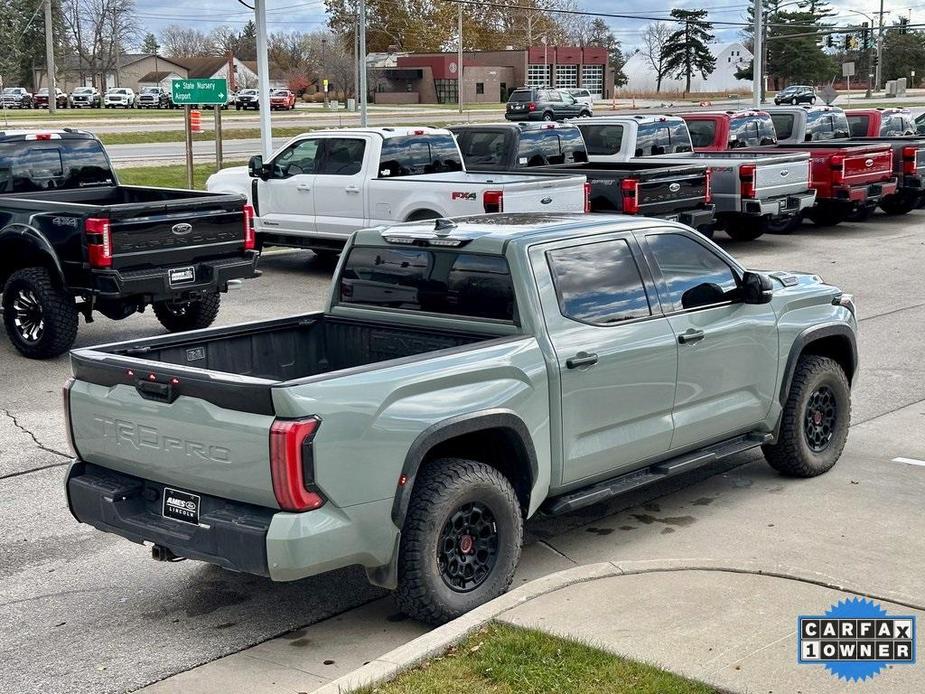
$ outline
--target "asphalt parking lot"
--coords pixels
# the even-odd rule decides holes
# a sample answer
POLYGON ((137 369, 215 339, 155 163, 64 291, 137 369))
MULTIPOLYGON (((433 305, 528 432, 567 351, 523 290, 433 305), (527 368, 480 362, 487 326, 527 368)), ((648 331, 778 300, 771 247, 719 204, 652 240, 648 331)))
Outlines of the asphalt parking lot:
MULTIPOLYGON (((528 524, 527 564, 538 568, 545 553, 568 565, 615 557, 637 559, 710 555, 716 557, 764 557, 850 580, 871 582, 876 589, 925 604, 925 579, 916 567, 925 547, 913 529, 921 526, 925 467, 893 462, 894 457, 925 460, 925 343, 921 336, 925 318, 925 210, 895 219, 878 215, 867 222, 819 230, 809 225, 791 236, 765 236, 752 243, 732 243, 720 232, 716 240, 754 269, 810 270, 855 295, 859 306, 861 372, 854 394, 852 434, 842 460, 832 473, 805 483, 782 479, 749 457, 681 480, 584 513, 528 524)), ((0 528, 0 659, 6 666, 0 692, 69 692, 130 690, 375 600, 384 594, 368 586, 361 570, 346 570, 290 584, 278 584, 196 563, 162 564, 150 561, 147 549, 76 523, 67 510, 62 486, 66 453, 59 390, 70 372, 67 358, 37 363, 22 358, 0 337, 0 528)), ((315 310, 322 305, 332 267, 307 252, 272 252, 262 259, 263 276, 224 296, 219 322, 226 324, 315 310)), ((116 323, 103 318, 79 330, 77 346, 162 333, 151 312, 116 323)))

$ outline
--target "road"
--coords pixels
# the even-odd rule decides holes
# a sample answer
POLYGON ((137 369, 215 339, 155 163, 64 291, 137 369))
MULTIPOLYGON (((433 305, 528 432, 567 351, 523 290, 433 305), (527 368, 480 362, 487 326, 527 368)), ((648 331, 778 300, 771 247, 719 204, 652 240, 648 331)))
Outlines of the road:
MULTIPOLYGON (((757 554, 796 564, 815 561, 814 542, 837 543, 841 550, 825 554, 826 570, 859 579, 874 565, 909 564, 910 571, 883 574, 899 591, 925 593, 912 567, 918 546, 896 527, 913 528, 922 523, 921 494, 925 492, 925 469, 891 463, 891 456, 925 459, 921 438, 902 437, 902 429, 921 430, 925 398, 925 344, 920 337, 925 318, 925 246, 921 234, 925 211, 903 218, 877 216, 868 222, 818 230, 810 226, 791 236, 766 236, 752 243, 733 243, 718 233, 720 243, 751 267, 812 270, 857 296, 861 321, 861 375, 854 394, 853 428, 848 451, 837 472, 814 480, 803 512, 799 482, 776 478, 763 467, 714 468, 605 507, 595 507, 554 520, 529 522, 529 561, 538 551, 581 563, 607 557, 690 556, 683 539, 690 531, 715 552, 757 554), (721 499, 714 505, 691 485, 716 472, 709 485, 721 499), (774 504, 781 492, 791 497, 783 515, 774 504), (631 516, 617 515, 628 503, 642 505, 631 516), (711 519, 686 530, 687 516, 711 519), (809 519, 819 508, 827 511, 820 525, 809 519)), ((47 692, 114 692, 130 690, 380 598, 384 593, 368 586, 359 570, 349 569, 290 584, 277 584, 192 562, 161 564, 150 561, 145 548, 77 524, 68 513, 62 487, 66 450, 59 391, 69 372, 67 358, 38 362, 24 360, 0 337, 0 579, 0 661, 5 664, 0 693, 47 692)), ((307 252, 280 252, 262 258, 263 277, 225 296, 219 324, 281 316, 320 307, 331 268, 307 252)), ((150 311, 118 323, 102 318, 80 328, 77 346, 162 333, 150 311)))

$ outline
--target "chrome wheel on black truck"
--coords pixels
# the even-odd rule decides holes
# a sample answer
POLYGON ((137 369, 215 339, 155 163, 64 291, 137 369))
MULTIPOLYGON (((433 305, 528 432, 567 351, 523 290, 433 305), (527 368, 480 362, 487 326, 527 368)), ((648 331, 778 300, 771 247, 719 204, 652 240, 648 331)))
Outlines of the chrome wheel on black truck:
POLYGON ((850 386, 842 367, 831 358, 813 355, 807 355, 800 358, 794 373, 789 395, 781 416, 781 425, 776 443, 762 447, 769 465, 784 474, 798 477, 813 477, 828 471, 839 459, 847 438, 850 421, 850 386))
POLYGON ((514 490, 506 477, 493 467, 471 460, 448 458, 433 461, 424 469, 415 485, 401 537, 396 598, 401 609, 412 617, 431 624, 446 622, 504 593, 510 586, 520 554, 523 529, 522 511, 514 490))
POLYGON ((16 271, 10 276, 3 289, 3 317, 6 330, 10 340, 16 349, 26 357, 39 359, 55 357, 69 350, 75 340, 78 326, 78 311, 73 297, 54 285, 47 270, 38 266, 16 271))

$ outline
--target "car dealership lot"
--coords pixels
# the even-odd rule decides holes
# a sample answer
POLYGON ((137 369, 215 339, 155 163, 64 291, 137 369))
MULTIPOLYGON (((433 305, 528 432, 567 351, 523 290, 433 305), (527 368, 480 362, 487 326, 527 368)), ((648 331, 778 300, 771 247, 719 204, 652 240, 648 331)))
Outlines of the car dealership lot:
MULTIPOLYGON (((792 236, 764 236, 757 242, 737 244, 718 233, 718 241, 752 268, 811 270, 856 296, 859 305, 861 374, 854 394, 853 429, 846 452, 834 473, 808 482, 780 479, 761 464, 701 482, 695 491, 677 491, 702 479, 705 473, 615 503, 557 519, 531 521, 524 571, 535 574, 543 566, 624 557, 687 556, 684 537, 719 556, 762 555, 856 581, 872 580, 878 590, 899 592, 925 603, 925 581, 902 567, 905 557, 920 556, 922 542, 899 531, 921 518, 920 499, 925 487, 925 467, 892 462, 893 458, 925 459, 925 444, 920 433, 925 410, 925 347, 919 334, 925 321, 925 238, 922 234, 925 211, 898 218, 878 216, 867 222, 820 230, 808 225, 792 236), (748 510, 764 507, 772 514, 777 496, 787 497, 788 523, 750 516, 748 510), (739 512, 717 511, 700 502, 702 488, 719 490, 739 512), (816 536, 828 544, 840 534, 840 547, 814 551, 816 536), (746 542, 741 529, 753 520, 755 542, 746 542), (706 520, 688 529, 688 522, 668 523, 688 515, 706 520), (829 524, 825 509, 852 514, 829 524), (647 503, 651 506, 612 516, 629 505, 647 503), (801 507, 801 484, 814 501, 801 507), (850 497, 851 509, 844 509, 837 499, 850 497), (696 512, 675 513, 674 508, 686 505, 696 512), (870 566, 887 567, 876 575, 870 566)), ((346 570, 290 584, 277 584, 198 563, 161 564, 150 561, 147 549, 77 524, 67 511, 62 484, 66 456, 59 388, 70 372, 66 357, 46 362, 23 360, 5 339, 0 344, 0 378, 4 384, 0 421, 0 629, 7 636, 0 644, 0 657, 8 666, 0 691, 118 691, 137 687, 339 613, 381 596, 358 570, 346 570)), ((321 305, 332 267, 307 252, 273 252, 261 259, 263 277, 223 296, 222 325, 317 309, 321 305)), ((101 318, 79 331, 77 347, 156 334, 163 330, 150 312, 117 323, 101 318)))

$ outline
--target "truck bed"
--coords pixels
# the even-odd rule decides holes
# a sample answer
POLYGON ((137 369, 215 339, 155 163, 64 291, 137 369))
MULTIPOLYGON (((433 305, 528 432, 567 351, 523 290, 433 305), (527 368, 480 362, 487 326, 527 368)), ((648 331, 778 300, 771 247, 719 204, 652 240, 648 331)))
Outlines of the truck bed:
POLYGON ((147 385, 140 374, 154 373, 158 385, 176 377, 180 382, 176 393, 193 395, 219 405, 257 413, 271 414, 273 410, 269 387, 275 384, 466 345, 494 338, 498 335, 405 327, 394 323, 362 321, 316 313, 271 321, 119 343, 72 351, 74 377, 101 385, 133 384, 142 395, 155 395, 165 389, 147 385))

